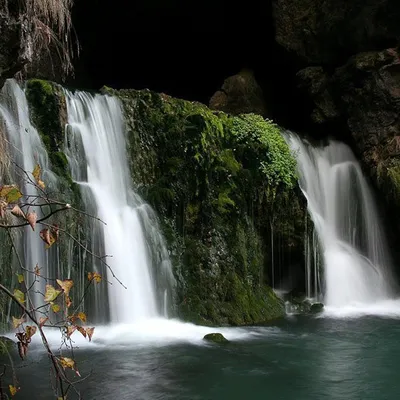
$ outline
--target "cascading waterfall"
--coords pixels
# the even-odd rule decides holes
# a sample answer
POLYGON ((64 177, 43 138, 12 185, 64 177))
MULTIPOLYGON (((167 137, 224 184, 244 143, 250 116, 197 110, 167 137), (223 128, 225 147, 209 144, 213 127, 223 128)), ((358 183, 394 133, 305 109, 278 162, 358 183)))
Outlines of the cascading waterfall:
POLYGON ((104 252, 111 257, 106 260, 110 267, 107 271, 109 280, 108 291, 109 312, 111 321, 117 323, 129 323, 166 314, 168 294, 174 281, 167 250, 157 225, 157 218, 152 210, 133 190, 128 165, 124 124, 121 106, 117 99, 109 96, 88 94, 84 92, 66 92, 68 115, 68 126, 66 132, 66 153, 73 178, 80 186, 87 209, 108 225, 98 223, 97 227, 104 243, 104 252), (113 273, 122 282, 124 287, 114 278, 113 273))
POLYGON ((324 147, 314 147, 303 141, 295 134, 287 134, 286 139, 292 150, 296 152, 300 185, 308 201, 308 208, 320 240, 323 256, 325 288, 325 304, 334 307, 342 307, 350 305, 369 304, 390 298, 392 293, 390 285, 391 262, 384 235, 380 227, 380 223, 372 194, 364 177, 358 162, 349 147, 342 143, 331 141, 324 147))
MULTIPOLYGON (((11 171, 10 183, 17 183, 24 195, 37 196, 38 192, 33 186, 27 183, 23 171, 32 172, 37 164, 41 165, 42 173, 42 179, 51 190, 55 190, 57 183, 56 177, 49 169, 48 157, 37 130, 30 124, 28 103, 24 92, 15 80, 7 80, 1 92, 0 103, 0 119, 8 144, 10 159, 14 161, 11 171)), ((30 227, 25 227, 22 233, 13 231, 17 236, 15 240, 22 261, 25 267, 32 272, 37 264, 41 269, 41 274, 46 277, 54 277, 55 269, 58 265, 58 258, 56 248, 46 250, 38 232, 33 232, 30 227)), ((43 298, 38 292, 43 290, 45 281, 40 279, 31 295, 31 301, 37 306, 43 304, 43 298)), ((25 279, 28 288, 33 283, 34 275, 27 273, 25 279)), ((39 219, 42 215, 39 207, 35 207, 39 219)))

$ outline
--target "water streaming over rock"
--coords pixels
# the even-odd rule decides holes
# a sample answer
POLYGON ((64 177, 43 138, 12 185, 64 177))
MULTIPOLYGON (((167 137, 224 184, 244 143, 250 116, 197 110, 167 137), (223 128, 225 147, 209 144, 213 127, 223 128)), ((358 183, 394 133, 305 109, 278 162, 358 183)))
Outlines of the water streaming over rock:
MULTIPOLYGON (((99 216, 106 224, 96 223, 97 235, 101 237, 97 250, 101 249, 104 243, 103 253, 112 256, 106 260, 110 267, 107 271, 109 280, 112 284, 107 287, 110 318, 112 322, 127 323, 166 314, 168 300, 171 296, 171 287, 174 281, 168 254, 157 224, 157 218, 153 211, 133 190, 128 164, 124 121, 121 106, 118 100, 110 96, 94 95, 82 92, 66 92, 68 115, 68 125, 66 133, 66 151, 73 179, 78 182, 88 211, 99 216), (123 286, 116 280, 113 274, 121 281, 123 286)), ((94 269, 98 268, 99 260, 94 260, 94 269)))
MULTIPOLYGON (((324 147, 314 147, 293 134, 288 134, 286 138, 291 148, 297 153, 298 169, 300 184, 308 202, 308 208, 320 240, 323 256, 325 291, 324 300, 327 306, 340 307, 351 305, 374 303, 391 297, 391 262, 372 193, 363 175, 359 164, 349 147, 342 143, 331 141, 324 147)), ((313 273, 308 271, 310 282, 313 273)))
MULTIPOLYGON (((24 172, 32 172, 38 163, 42 168, 42 178, 46 183, 49 190, 57 190, 57 178, 49 168, 48 156, 37 131, 30 121, 28 103, 24 92, 15 80, 8 80, 1 91, 0 104, 0 128, 4 132, 8 146, 7 152, 9 157, 10 167, 9 183, 17 183, 24 195, 31 196, 31 202, 37 202, 36 197, 38 192, 33 185, 29 183, 24 172)), ((46 251, 43 242, 40 238, 39 234, 27 226, 18 231, 13 231, 14 240, 21 260, 26 269, 33 271, 37 264, 41 269, 41 274, 46 277, 54 278, 54 274, 59 265, 59 261, 56 248, 52 248, 46 251)), ((42 291, 46 282, 40 278, 30 296, 31 300, 35 305, 43 304, 43 298, 37 291, 42 291)), ((35 276, 31 273, 27 273, 25 279, 28 287, 33 283, 35 276)), ((40 207, 34 207, 39 219, 43 215, 40 207)), ((7 177, 3 175, 2 182, 6 181, 7 177)), ((24 211, 33 211, 28 209, 24 211)))

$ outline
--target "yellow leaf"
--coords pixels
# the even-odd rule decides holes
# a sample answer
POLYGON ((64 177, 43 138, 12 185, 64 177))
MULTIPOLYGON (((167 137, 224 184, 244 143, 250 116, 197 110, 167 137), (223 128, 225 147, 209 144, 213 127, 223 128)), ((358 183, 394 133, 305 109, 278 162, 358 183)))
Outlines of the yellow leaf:
POLYGON ((49 318, 47 317, 40 317, 39 322, 39 326, 41 327, 46 323, 49 318))
POLYGON ((42 188, 43 189, 45 189, 45 185, 43 181, 39 179, 37 182, 38 186, 42 188))
POLYGON ((29 339, 36 333, 37 329, 37 327, 35 326, 26 326, 25 333, 26 331, 26 338, 29 339))
POLYGON ((5 185, 0 188, 0 197, 4 197, 8 203, 13 203, 17 201, 18 201, 18 199, 22 197, 22 194, 18 188, 14 185, 5 185))
POLYGON ((61 364, 63 368, 69 368, 74 369, 75 367, 75 361, 73 359, 66 357, 61 357, 60 360, 61 364))
POLYGON ((67 338, 71 338, 69 337, 74 333, 77 328, 76 326, 68 326, 67 329, 67 338))
POLYGON ((41 168, 39 164, 36 164, 36 165, 32 173, 33 176, 36 182, 40 179, 41 173, 41 168))
POLYGON ((96 283, 100 283, 102 279, 102 276, 96 272, 93 273, 89 272, 88 275, 88 280, 90 281, 94 280, 96 283))
POLYGON ((66 295, 68 295, 70 291, 70 290, 74 284, 73 280, 69 279, 62 281, 58 279, 56 280, 58 284, 63 290, 66 295))
POLYGON ((12 214, 18 217, 25 218, 25 214, 24 213, 18 205, 15 205, 11 211, 12 214))
POLYGON ((91 327, 93 328, 86 328, 86 332, 88 337, 89 337, 89 341, 91 341, 94 331, 95 327, 91 327))
POLYGON ((35 228, 37 217, 36 211, 32 211, 26 215, 26 219, 34 232, 35 228))
POLYGON ((54 312, 56 313, 60 311, 60 306, 58 304, 52 303, 51 302, 51 307, 53 311, 54 312))
POLYGON ((18 319, 14 317, 12 317, 13 325, 15 329, 19 327, 21 324, 25 322, 23 318, 18 319))
POLYGON ((24 293, 17 289, 14 289, 14 293, 13 293, 16 298, 20 303, 24 303, 25 301, 25 297, 24 293))
POLYGON ((24 281, 24 276, 21 274, 17 274, 17 278, 19 283, 25 282, 24 281))
POLYGON ((51 285, 46 285, 46 288, 44 300, 46 302, 53 302, 58 296, 61 292, 61 290, 57 290, 51 285))
POLYGON ((10 384, 9 387, 9 391, 10 389, 11 396, 15 396, 15 395, 19 389, 20 388, 17 388, 13 385, 10 384))
POLYGON ((79 312, 77 316, 83 323, 86 323, 87 318, 85 313, 81 312, 79 312))

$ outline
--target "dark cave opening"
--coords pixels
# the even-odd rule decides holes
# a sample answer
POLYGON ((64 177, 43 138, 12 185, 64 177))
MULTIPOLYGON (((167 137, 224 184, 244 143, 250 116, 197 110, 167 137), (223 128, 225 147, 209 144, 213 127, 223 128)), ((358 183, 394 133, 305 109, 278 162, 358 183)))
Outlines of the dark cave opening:
POLYGON ((309 118, 311 105, 297 88, 295 72, 303 66, 295 64, 292 57, 275 43, 271 1, 250 0, 238 7, 234 7, 222 0, 213 1, 209 0, 194 4, 179 0, 160 1, 156 0, 141 1, 115 0, 111 6, 107 0, 98 0, 95 5, 83 0, 77 0, 73 12, 73 21, 81 49, 80 57, 75 61, 75 77, 66 82, 71 86, 96 90, 105 85, 117 88, 149 89, 192 101, 196 100, 207 104, 214 92, 219 89, 225 78, 238 72, 243 68, 251 68, 263 89, 270 113, 275 121, 288 128, 299 131, 309 131, 312 127, 309 118))

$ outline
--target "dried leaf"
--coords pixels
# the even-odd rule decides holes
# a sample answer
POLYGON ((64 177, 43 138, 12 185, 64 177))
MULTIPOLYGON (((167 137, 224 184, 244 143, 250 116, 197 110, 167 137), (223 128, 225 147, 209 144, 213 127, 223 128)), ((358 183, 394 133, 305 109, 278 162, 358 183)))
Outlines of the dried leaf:
POLYGON ((20 303, 24 303, 25 301, 25 297, 24 293, 17 289, 14 289, 14 293, 13 293, 16 298, 20 303))
POLYGON ((18 348, 18 352, 21 359, 24 360, 27 354, 27 352, 28 348, 26 344, 20 341, 17 344, 18 348))
POLYGON ((24 276, 21 274, 17 274, 17 278, 19 283, 25 282, 24 281, 24 276))
POLYGON ((74 369, 75 367, 75 361, 73 359, 66 357, 61 357, 60 360, 60 362, 63 368, 69 368, 74 369))
POLYGON ((51 307, 53 311, 54 312, 56 313, 60 311, 60 306, 58 304, 52 303, 51 302, 51 307))
POLYGON ((37 216, 36 211, 31 211, 33 212, 28 213, 26 217, 26 219, 34 232, 35 229, 36 222, 37 220, 37 216))
POLYGON ((86 339, 87 334, 85 329, 84 328, 80 326, 76 326, 76 328, 86 339))
POLYGON ((0 218, 4 218, 6 216, 7 202, 3 201, 0 201, 0 218))
POLYGON ((37 327, 35 326, 26 326, 25 332, 26 334, 26 340, 29 341, 32 336, 36 333, 37 329, 37 327))
POLYGON ((93 272, 89 272, 88 275, 88 280, 90 281, 94 280, 96 283, 100 283, 102 279, 102 276, 96 272, 92 273, 93 272))
POLYGON ((73 280, 69 279, 62 281, 58 279, 56 280, 58 284, 63 290, 66 295, 68 295, 70 291, 74 284, 73 280))
POLYGON ((22 324, 26 321, 25 320, 23 317, 18 319, 19 318, 12 317, 13 325, 14 328, 16 329, 22 324))
POLYGON ((15 205, 11 211, 11 213, 15 216, 20 217, 25 219, 25 215, 24 213, 18 205, 15 205))
POLYGON ((10 389, 11 396, 15 396, 15 395, 20 388, 16 388, 15 386, 10 384, 9 387, 9 391, 10 389))
POLYGON ((39 164, 36 164, 36 165, 32 173, 33 176, 36 182, 40 179, 41 173, 41 168, 39 164))
POLYGON ((37 263, 34 270, 34 272, 36 276, 40 276, 40 269, 37 263))
POLYGON ((77 316, 83 323, 86 323, 87 318, 85 313, 81 312, 79 312, 77 316))
POLYGON ((89 341, 91 341, 94 331, 95 327, 91 327, 93 328, 86 328, 86 332, 89 339, 89 341))
POLYGON ((45 185, 43 181, 39 179, 37 182, 38 186, 43 189, 45 189, 45 185))
POLYGON ((40 237, 46 244, 50 246, 50 235, 49 228, 48 230, 47 228, 40 231, 40 237))
POLYGON ((74 333, 77 328, 76 326, 72 325, 73 326, 68 326, 67 329, 67 338, 71 338, 69 337, 74 333))
POLYGON ((70 297, 68 296, 66 296, 66 307, 68 308, 72 305, 72 301, 70 297))
POLYGON ((0 192, 0 197, 4 197, 8 203, 14 203, 18 201, 18 199, 22 197, 22 194, 18 188, 14 185, 5 185, 1 187, 0 192))
POLYGON ((39 322, 39 326, 41 327, 46 323, 49 318, 47 317, 40 317, 39 322))
POLYGON ((52 285, 46 285, 46 288, 44 300, 46 302, 53 302, 58 296, 62 291, 60 290, 55 289, 52 285))

